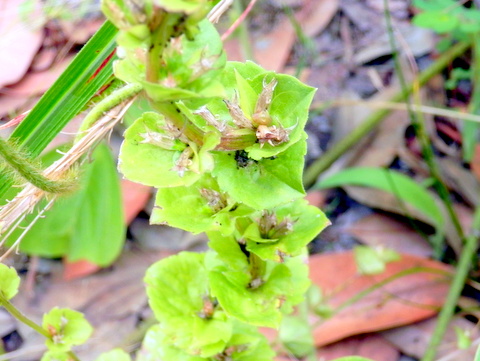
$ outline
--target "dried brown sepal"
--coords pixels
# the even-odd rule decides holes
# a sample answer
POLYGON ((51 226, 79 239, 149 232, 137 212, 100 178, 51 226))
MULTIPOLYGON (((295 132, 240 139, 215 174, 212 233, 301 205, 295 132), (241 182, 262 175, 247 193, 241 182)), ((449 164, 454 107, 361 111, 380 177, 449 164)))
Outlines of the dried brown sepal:
POLYGON ((259 142, 262 147, 266 142, 272 146, 276 146, 283 143, 289 141, 289 131, 281 127, 274 126, 259 125, 256 131, 256 136, 259 142))
POLYGON ((151 144, 166 149, 171 149, 174 145, 175 137, 169 134, 165 133, 155 132, 146 127, 146 132, 138 134, 144 139, 139 143, 144 144, 151 144))
POLYGON ((194 150, 190 147, 186 147, 182 152, 179 158, 175 163, 175 166, 170 170, 177 172, 180 177, 183 177, 185 173, 193 163, 191 159, 194 154, 194 150))
POLYGON ((272 119, 268 111, 273 98, 273 93, 278 82, 275 78, 270 81, 270 83, 266 83, 265 78, 263 81, 263 88, 258 98, 252 118, 253 122, 259 125, 263 125, 268 126, 272 123, 272 119))
POLYGON ((233 345, 226 348, 223 352, 218 354, 213 357, 217 361, 233 361, 232 357, 234 353, 238 353, 246 351, 248 349, 248 345, 244 345, 243 344, 239 345, 233 345))
POLYGON ((232 101, 231 101, 224 99, 224 101, 235 125, 240 128, 254 129, 254 126, 252 122, 246 117, 238 103, 237 99, 236 98, 232 101))
MULTIPOLYGON (((266 239, 277 239, 287 234, 292 231, 295 222, 288 217, 286 217, 280 222, 274 212, 268 211, 264 211, 261 217, 257 221, 259 226, 259 230, 262 237, 266 239)), ((280 258, 284 255, 279 254, 280 258)))
POLYGON ((207 200, 208 204, 208 205, 212 210, 212 211, 216 213, 223 209, 227 206, 227 203, 225 197, 220 193, 212 189, 202 188, 200 191, 202 197, 207 200))
POLYGON ((270 106, 273 96, 274 90, 278 83, 277 79, 273 78, 267 85, 266 80, 265 78, 263 81, 263 87, 262 92, 261 92, 257 101, 255 109, 255 113, 259 113, 259 112, 267 110, 270 106))
POLYGON ((221 122, 206 106, 203 106, 197 110, 192 113, 201 117, 210 125, 222 132, 226 129, 226 126, 225 122, 221 122))
POLYGON ((216 308, 218 305, 218 301, 215 299, 213 299, 209 296, 204 296, 203 299, 203 307, 201 311, 197 313, 198 316, 203 319, 210 319, 212 318, 216 308))

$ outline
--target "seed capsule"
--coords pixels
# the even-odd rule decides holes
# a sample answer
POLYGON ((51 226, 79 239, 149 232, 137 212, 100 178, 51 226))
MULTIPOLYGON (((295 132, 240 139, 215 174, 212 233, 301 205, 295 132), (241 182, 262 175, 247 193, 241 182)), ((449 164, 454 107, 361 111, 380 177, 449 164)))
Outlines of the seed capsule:
POLYGON ((256 131, 256 136, 259 141, 262 147, 266 142, 272 146, 276 146, 285 142, 289 141, 288 130, 281 127, 261 125, 259 125, 256 131))

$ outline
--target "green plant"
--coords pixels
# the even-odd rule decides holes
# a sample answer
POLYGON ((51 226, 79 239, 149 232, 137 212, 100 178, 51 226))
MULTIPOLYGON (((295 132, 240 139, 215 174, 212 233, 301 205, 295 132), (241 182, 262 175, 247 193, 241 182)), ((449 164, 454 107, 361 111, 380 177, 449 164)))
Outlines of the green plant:
MULTIPOLYGON (((119 28, 118 40, 120 59, 113 64, 116 77, 128 84, 115 90, 89 112, 75 146, 84 153, 106 133, 112 122, 102 122, 105 112, 140 93, 148 99, 151 109, 140 116, 128 129, 121 149, 119 169, 129 179, 159 188, 151 222, 172 225, 195 233, 206 232, 209 237, 211 250, 202 254, 184 252, 160 261, 149 268, 145 277, 150 305, 159 323, 148 330, 136 360, 260 360, 271 360, 275 354, 256 327, 279 327, 283 315, 292 312, 294 306, 301 302, 309 285, 305 246, 329 223, 323 213, 303 200, 302 169, 306 148, 304 128, 314 90, 292 77, 268 72, 253 63, 226 63, 220 39, 214 27, 204 18, 212 4, 202 0, 168 0, 137 3, 118 0, 105 0, 102 6, 107 17, 119 28), (82 149, 78 144, 91 139, 82 149)), ((1 264, 0 301, 5 308, 46 337, 47 352, 41 360, 78 360, 70 347, 85 342, 92 329, 78 312, 55 308, 44 317, 42 326, 34 324, 18 312, 9 301, 18 289, 18 277, 12 269, 1 264)), ((32 175, 20 162, 14 162, 8 152, 2 152, 6 167, 32 175)), ((131 357, 118 349, 101 356, 99 360, 127 360, 131 357)), ((5 223, 3 231, 11 227, 11 223, 5 223)), ((355 357, 343 360, 363 360, 355 357)))

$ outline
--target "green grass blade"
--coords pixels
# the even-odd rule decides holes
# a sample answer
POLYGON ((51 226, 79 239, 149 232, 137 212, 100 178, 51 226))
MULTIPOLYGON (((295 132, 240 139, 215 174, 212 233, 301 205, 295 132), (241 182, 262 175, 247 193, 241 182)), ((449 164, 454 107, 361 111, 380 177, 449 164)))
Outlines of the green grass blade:
POLYGON ((352 185, 370 187, 382 190, 393 194, 401 200, 411 205, 429 218, 436 226, 439 231, 444 232, 444 222, 442 214, 438 207, 434 198, 429 194, 425 188, 419 185, 405 175, 395 171, 381 168, 365 167, 357 167, 343 170, 318 182, 314 187, 321 189, 352 185))
MULTIPOLYGON (((55 83, 43 96, 38 103, 14 131, 11 137, 34 157, 40 154, 41 152, 73 117, 78 114, 112 74, 112 64, 113 58, 109 59, 116 46, 115 41, 117 30, 108 20, 103 25, 84 47, 55 83)), ((13 183, 5 175, 0 175, 0 198, 13 183)))

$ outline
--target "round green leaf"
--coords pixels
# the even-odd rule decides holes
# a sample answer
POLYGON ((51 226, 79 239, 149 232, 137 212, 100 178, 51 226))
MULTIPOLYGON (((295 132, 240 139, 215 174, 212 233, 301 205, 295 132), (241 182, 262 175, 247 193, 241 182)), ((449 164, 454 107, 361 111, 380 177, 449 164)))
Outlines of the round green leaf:
POLYGON ((174 150, 181 145, 177 144, 174 139, 169 139, 165 140, 165 145, 161 146, 162 136, 169 137, 166 131, 167 127, 164 116, 153 112, 144 112, 141 117, 134 122, 132 126, 128 128, 124 135, 125 138, 120 151, 119 160, 119 170, 123 173, 126 178, 136 182, 156 187, 181 185, 187 182, 192 183, 199 177, 191 172, 187 172, 184 177, 180 177, 178 172, 172 170, 178 157, 180 156, 182 149, 174 150), (148 139, 157 139, 161 139, 155 143, 149 143, 148 139))
POLYGON ((20 284, 20 278, 17 273, 15 269, 4 264, 0 262, 0 292, 6 300, 10 300, 18 293, 18 289, 20 284))
POLYGON ((264 158, 258 161, 243 158, 238 152, 213 152, 216 164, 212 174, 216 177, 221 190, 228 193, 234 200, 259 210, 272 208, 304 196, 304 192, 302 180, 302 175, 306 145, 305 141, 299 141, 277 156, 272 158, 264 158))
POLYGON ((43 316, 42 327, 51 335, 51 339, 47 339, 46 342, 47 347, 53 352, 64 352, 69 351, 72 346, 83 344, 91 336, 93 329, 89 322, 84 317, 82 313, 69 309, 56 307, 43 316))
POLYGON ((160 360, 165 361, 205 361, 205 358, 188 354, 182 350, 169 344, 167 337, 158 324, 149 329, 144 338, 141 349, 137 354, 136 361, 156 361, 160 360))
MULTIPOLYGON (((282 262, 285 256, 297 256, 301 254, 307 244, 326 227, 330 224, 324 213, 316 207, 309 205, 305 200, 300 199, 278 207, 273 209, 272 212, 277 220, 277 225, 283 225, 284 232, 279 232, 280 235, 271 240, 263 238, 260 232, 258 223, 254 220, 242 235, 247 241, 247 250, 254 253, 263 259, 270 259, 278 262, 282 262)), ((262 215, 255 219, 262 219, 262 215)))
POLYGON ((161 323, 163 332, 165 336, 173 346, 185 350, 188 354, 209 357, 221 351, 231 336, 231 323, 222 310, 213 308, 209 317, 202 316, 206 306, 213 306, 208 302, 213 302, 209 294, 208 275, 204 265, 204 254, 182 252, 158 262, 148 269, 145 278, 149 303, 156 317, 161 323))
POLYGON ((284 264, 278 264, 270 261, 266 261, 267 269, 262 277, 263 283, 255 288, 250 285, 252 281, 250 275, 244 271, 233 269, 227 266, 216 266, 209 275, 212 293, 218 300, 223 309, 230 315, 241 321, 258 326, 277 328, 280 323, 283 312, 290 313, 293 305, 303 300, 303 295, 310 283, 308 279, 308 269, 302 258, 297 257, 289 259, 284 264))
POLYGON ((252 211, 245 206, 241 205, 237 205, 223 193, 220 190, 216 181, 211 177, 206 175, 189 187, 182 187, 160 188, 157 193, 155 204, 150 220, 151 223, 158 224, 167 224, 170 226, 180 228, 193 233, 200 233, 209 230, 222 230, 223 233, 231 233, 233 230, 233 222, 236 217, 240 215, 244 215, 252 211))

